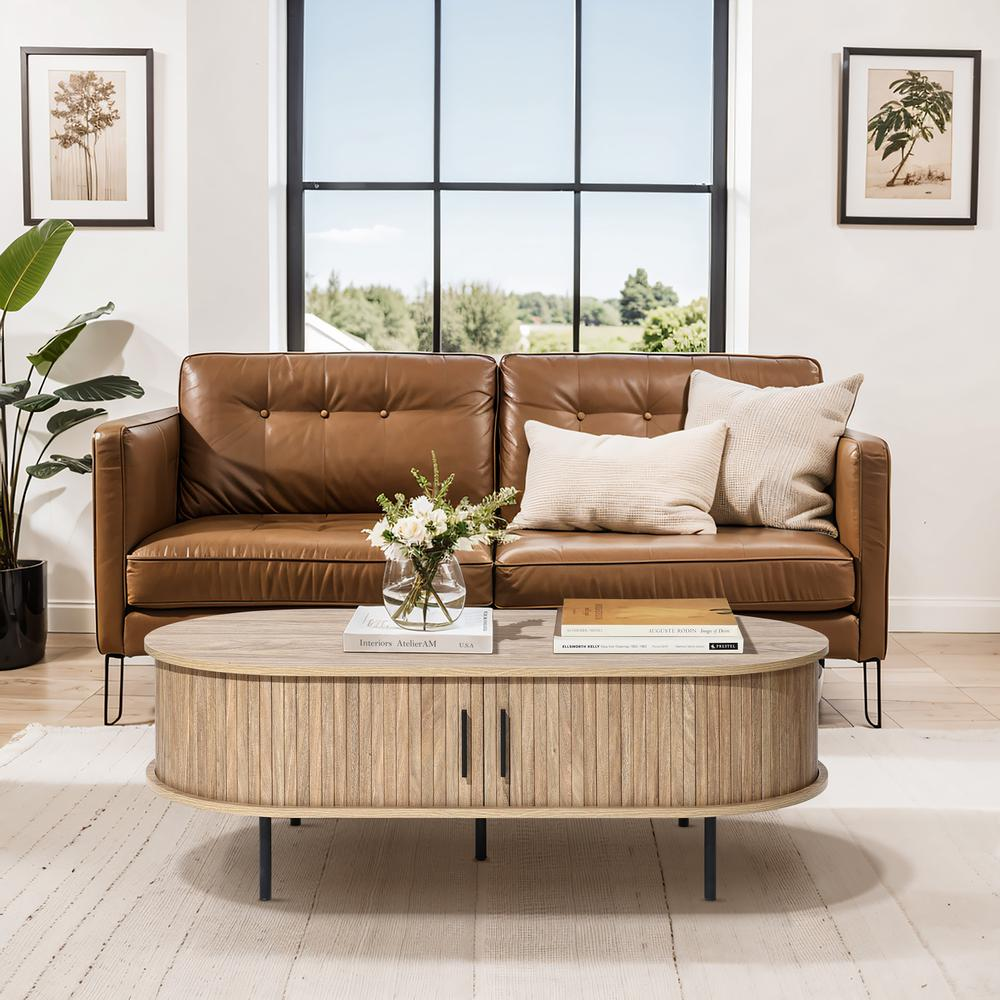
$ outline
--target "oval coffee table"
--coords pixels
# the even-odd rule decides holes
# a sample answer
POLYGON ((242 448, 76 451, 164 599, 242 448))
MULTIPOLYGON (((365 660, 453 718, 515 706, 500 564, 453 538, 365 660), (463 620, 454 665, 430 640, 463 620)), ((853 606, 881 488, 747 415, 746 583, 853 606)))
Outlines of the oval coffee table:
POLYGON ((158 794, 187 805, 260 818, 260 899, 271 898, 271 818, 336 817, 474 817, 477 860, 486 858, 486 818, 653 817, 704 818, 706 899, 715 899, 715 818, 790 806, 821 793, 828 777, 817 757, 817 662, 827 654, 827 638, 811 629, 779 621, 741 616, 746 650, 741 654, 553 654, 551 643, 555 612, 542 610, 494 611, 494 654, 343 653, 341 637, 351 609, 300 609, 223 614, 167 625, 148 634, 145 650, 156 659, 156 750, 147 777, 158 794))

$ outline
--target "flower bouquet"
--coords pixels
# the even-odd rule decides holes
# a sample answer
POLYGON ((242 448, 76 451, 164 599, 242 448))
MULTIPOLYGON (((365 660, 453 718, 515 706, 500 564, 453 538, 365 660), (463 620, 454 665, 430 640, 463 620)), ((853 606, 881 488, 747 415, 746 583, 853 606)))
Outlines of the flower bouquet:
POLYGON ((498 514, 499 509, 514 502, 518 490, 505 486, 474 504, 465 496, 455 506, 446 498, 455 476, 440 480, 436 455, 432 452, 433 479, 429 479, 416 469, 410 470, 423 493, 411 499, 398 492, 391 500, 383 494, 376 499, 384 515, 371 529, 363 529, 372 545, 384 552, 387 562, 383 586, 383 601, 392 621, 404 628, 423 630, 447 628, 456 622, 465 605, 465 585, 455 552, 473 550, 477 545, 508 541, 516 537, 507 533, 505 522, 498 514))

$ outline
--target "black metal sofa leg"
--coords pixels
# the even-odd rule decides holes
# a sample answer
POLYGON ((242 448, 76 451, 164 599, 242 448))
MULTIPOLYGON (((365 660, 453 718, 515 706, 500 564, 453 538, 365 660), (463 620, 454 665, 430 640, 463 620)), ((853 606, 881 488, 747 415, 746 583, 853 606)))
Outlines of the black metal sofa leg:
POLYGON ((876 658, 872 660, 865 660, 862 665, 864 673, 864 711, 866 720, 871 728, 882 728, 882 708, 881 659, 876 658), (876 694, 875 698, 876 718, 874 722, 870 713, 869 702, 868 664, 873 662, 875 666, 876 694))
POLYGON ((124 699, 124 655, 112 654, 106 654, 104 660, 104 726, 110 726, 115 724, 122 718, 124 699), (113 719, 109 719, 109 666, 111 658, 117 658, 119 663, 118 714, 113 719))

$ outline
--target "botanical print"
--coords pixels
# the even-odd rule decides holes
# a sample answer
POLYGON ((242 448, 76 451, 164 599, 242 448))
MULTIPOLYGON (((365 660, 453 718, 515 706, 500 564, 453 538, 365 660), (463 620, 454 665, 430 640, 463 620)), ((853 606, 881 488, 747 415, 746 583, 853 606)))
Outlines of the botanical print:
POLYGON ((50 191, 52 200, 127 201, 126 181, 127 167, 125 124, 122 113, 125 95, 125 72, 79 70, 75 71, 49 71, 49 108, 52 131, 50 138, 50 191))
POLYGON ((868 198, 920 199, 950 199, 952 184, 952 98, 954 86, 952 71, 928 70, 869 69, 868 74, 868 133, 865 192, 868 198))

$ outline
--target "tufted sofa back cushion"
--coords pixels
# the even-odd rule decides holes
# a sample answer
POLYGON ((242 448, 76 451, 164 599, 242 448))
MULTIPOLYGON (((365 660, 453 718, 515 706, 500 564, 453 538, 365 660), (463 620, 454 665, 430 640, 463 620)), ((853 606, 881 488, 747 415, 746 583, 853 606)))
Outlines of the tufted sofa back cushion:
POLYGON ((499 412, 499 484, 524 488, 528 448, 523 427, 527 420, 536 420, 552 426, 595 434, 616 434, 651 437, 682 429, 687 402, 687 387, 691 371, 698 368, 719 376, 757 386, 802 386, 823 381, 819 363, 809 358, 726 355, 594 354, 568 354, 560 355, 508 355, 500 361, 499 412))
POLYGON ((479 498, 494 489, 496 373, 492 358, 468 355, 392 354, 209 354, 187 357, 181 367, 179 397, 181 439, 179 510, 183 519, 220 514, 305 513, 359 513, 377 511, 375 499, 380 492, 413 494, 417 486, 409 473, 413 466, 429 472, 434 448, 443 473, 457 473, 452 496, 479 498))

